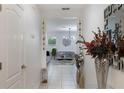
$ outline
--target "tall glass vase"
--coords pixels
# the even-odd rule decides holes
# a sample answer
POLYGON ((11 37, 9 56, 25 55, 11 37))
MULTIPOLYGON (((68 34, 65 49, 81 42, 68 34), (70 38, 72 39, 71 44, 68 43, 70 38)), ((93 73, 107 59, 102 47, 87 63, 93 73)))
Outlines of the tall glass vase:
POLYGON ((109 66, 108 60, 105 58, 100 58, 102 59, 96 58, 95 61, 96 74, 98 87, 100 89, 105 89, 106 87, 108 74, 109 66))

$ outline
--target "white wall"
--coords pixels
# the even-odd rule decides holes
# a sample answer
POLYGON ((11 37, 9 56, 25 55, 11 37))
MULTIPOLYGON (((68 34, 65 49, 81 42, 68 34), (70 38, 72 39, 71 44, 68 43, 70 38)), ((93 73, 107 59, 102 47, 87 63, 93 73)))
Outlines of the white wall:
MULTIPOLYGON (((83 13, 82 11, 83 17, 83 28, 82 26, 83 31, 83 35, 86 41, 91 41, 93 39, 93 35, 92 31, 97 31, 97 27, 101 27, 99 28, 103 29, 104 23, 104 9, 108 6, 106 5, 98 5, 92 4, 94 5, 87 5, 87 8, 86 6, 83 13)), ((92 57, 88 55, 85 55, 85 64, 84 68, 85 76, 85 87, 88 88, 97 88, 97 83, 95 70, 94 59, 90 58, 92 57)))
POLYGON ((75 45, 76 41, 76 33, 75 31, 71 32, 71 35, 74 36, 75 36, 75 39, 72 39, 71 44, 70 46, 65 47, 63 44, 63 36, 65 36, 69 37, 69 32, 63 31, 64 32, 60 31, 61 32, 57 31, 55 32, 50 32, 52 33, 48 32, 47 33, 47 39, 50 37, 56 37, 56 45, 50 45, 48 44, 48 40, 46 41, 47 43, 47 50, 51 51, 53 47, 54 48, 57 48, 57 51, 71 51, 76 52, 76 43, 75 45))

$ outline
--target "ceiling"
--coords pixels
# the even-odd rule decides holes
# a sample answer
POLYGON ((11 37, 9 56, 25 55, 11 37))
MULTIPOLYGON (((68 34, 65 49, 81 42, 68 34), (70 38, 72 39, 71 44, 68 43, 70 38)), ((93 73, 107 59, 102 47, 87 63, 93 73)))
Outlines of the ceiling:
POLYGON ((83 9, 85 9, 86 5, 87 4, 83 5, 85 4, 40 4, 38 5, 37 5, 41 13, 41 14, 45 19, 46 24, 46 28, 47 32, 54 32, 52 31, 56 32, 57 31, 61 32, 65 31, 63 32, 67 31, 68 33, 69 29, 70 28, 71 28, 70 30, 73 32, 77 31, 77 19, 82 16, 83 9), (62 8, 70 8, 70 10, 67 10, 63 11, 62 8))
POLYGON ((80 17, 82 14, 83 10, 86 6, 86 4, 40 4, 36 6, 40 7, 39 8, 41 12, 41 16, 42 15, 46 17, 64 17, 62 16, 67 17, 80 17), (67 10, 64 11, 60 8, 69 8, 71 9, 67 11, 67 10))
POLYGON ((75 17, 64 17, 62 18, 47 18, 46 21, 46 28, 47 32, 68 32, 70 27, 70 31, 73 32, 77 31, 77 18, 75 17))

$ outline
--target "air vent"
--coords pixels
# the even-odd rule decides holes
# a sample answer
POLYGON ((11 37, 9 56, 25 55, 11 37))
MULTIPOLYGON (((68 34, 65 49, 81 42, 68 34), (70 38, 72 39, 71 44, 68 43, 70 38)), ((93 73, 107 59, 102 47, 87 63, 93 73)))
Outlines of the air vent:
POLYGON ((70 10, 70 8, 62 8, 63 12, 65 10, 70 10))

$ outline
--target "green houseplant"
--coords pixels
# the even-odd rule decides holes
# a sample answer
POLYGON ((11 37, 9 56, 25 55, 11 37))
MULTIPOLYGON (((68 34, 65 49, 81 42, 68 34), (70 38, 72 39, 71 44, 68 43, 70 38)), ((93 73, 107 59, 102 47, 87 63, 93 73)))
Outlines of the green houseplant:
POLYGON ((53 58, 54 56, 54 60, 55 58, 57 53, 57 49, 55 48, 53 48, 51 54, 53 58))

